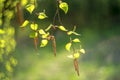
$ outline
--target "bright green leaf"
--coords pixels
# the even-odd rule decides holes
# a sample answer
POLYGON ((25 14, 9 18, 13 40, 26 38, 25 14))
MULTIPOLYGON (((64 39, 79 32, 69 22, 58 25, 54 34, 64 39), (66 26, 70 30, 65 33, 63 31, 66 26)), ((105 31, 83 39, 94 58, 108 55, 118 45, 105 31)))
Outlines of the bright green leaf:
POLYGON ((47 33, 42 35, 42 38, 47 38, 49 36, 49 32, 47 32, 47 33))
POLYGON ((77 38, 76 38, 71 41, 75 42, 79 42, 81 41, 77 38))
POLYGON ((68 11, 68 4, 66 2, 62 2, 59 4, 59 8, 65 12, 65 15, 68 11))
POLYGON ((80 49, 79 52, 85 54, 85 50, 84 49, 80 49))
POLYGON ((38 17, 39 19, 43 19, 47 18, 47 14, 46 16, 45 12, 40 12, 42 13, 39 13, 38 17))
POLYGON ((38 33, 36 32, 31 32, 29 36, 30 38, 34 38, 38 36, 38 33))
POLYGON ((44 30, 46 31, 50 30, 53 25, 51 24, 44 30))
POLYGON ((41 43, 40 47, 44 47, 48 44, 48 40, 42 40, 41 43))
POLYGON ((20 27, 26 27, 29 23, 28 19, 27 21, 26 19, 20 27))
POLYGON ((31 29, 33 30, 37 30, 38 28, 38 24, 34 24, 34 23, 30 25, 31 29))
POLYGON ((73 54, 75 55, 73 55, 75 59, 79 58, 80 56, 81 55, 77 52, 75 53, 73 54))
POLYGON ((29 4, 26 6, 26 10, 30 12, 30 15, 32 13, 35 8, 35 5, 33 4, 29 4))
POLYGON ((4 34, 6 32, 4 30, 0 29, 0 34, 4 34))
POLYGON ((42 29, 40 29, 39 32, 39 34, 44 35, 42 34, 46 34, 44 30, 42 29))
POLYGON ((2 39, 1 41, 0 39, 0 48, 4 48, 5 46, 6 41, 2 39))
POLYGON ((67 34, 69 35, 73 34, 73 31, 68 31, 67 34))
POLYGON ((70 51, 70 50, 72 43, 68 43, 65 45, 65 49, 68 51, 70 51))
POLYGON ((59 29, 63 31, 68 31, 67 28, 66 30, 64 26, 58 26, 59 29))
POLYGON ((75 35, 79 35, 77 36, 81 35, 75 32, 72 33, 75 35))

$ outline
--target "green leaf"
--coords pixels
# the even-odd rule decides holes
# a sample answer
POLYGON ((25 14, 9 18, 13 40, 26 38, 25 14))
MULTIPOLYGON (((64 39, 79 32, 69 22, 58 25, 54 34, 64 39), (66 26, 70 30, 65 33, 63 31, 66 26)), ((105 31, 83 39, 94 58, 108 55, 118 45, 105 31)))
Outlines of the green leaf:
POLYGON ((59 4, 59 8, 65 12, 65 15, 68 11, 68 4, 66 2, 62 2, 59 4))
POLYGON ((36 32, 31 32, 29 36, 30 38, 34 38, 38 36, 38 33, 36 32))
POLYGON ((84 49, 80 49, 79 52, 85 54, 85 50, 84 49))
POLYGON ((48 44, 48 40, 42 40, 41 43, 40 47, 44 47, 48 44))
POLYGON ((66 57, 73 59, 74 59, 73 55, 69 55, 66 57))
POLYGON ((5 46, 6 41, 2 39, 0 41, 0 48, 4 48, 6 45, 5 46))
POLYGON ((45 30, 45 31, 49 31, 53 25, 51 23, 45 30))
POLYGON ((70 35, 71 35, 73 34, 78 36, 81 35, 73 31, 68 31, 67 34, 70 35))
POLYGON ((49 36, 49 32, 47 32, 47 33, 42 35, 42 38, 47 38, 49 36))
POLYGON ((67 28, 66 30, 64 26, 58 26, 59 29, 63 31, 68 31, 67 28))
POLYGON ((42 34, 46 34, 44 30, 42 29, 40 29, 39 32, 39 34, 44 35, 42 34))
POLYGON ((43 19, 47 18, 47 14, 46 16, 45 12, 40 12, 42 13, 39 13, 38 17, 39 19, 43 19))
POLYGON ((72 33, 75 35, 79 36, 81 35, 75 32, 72 33))
POLYGON ((65 45, 65 49, 68 51, 70 51, 70 50, 72 43, 68 43, 65 45))
POLYGON ((29 4, 26 6, 26 10, 31 14, 35 8, 35 5, 33 4, 29 4))
POLYGON ((31 29, 33 30, 37 30, 38 28, 38 24, 34 24, 34 23, 30 25, 31 29))
POLYGON ((4 30, 0 29, 0 34, 4 34, 6 32, 4 30))
POLYGON ((20 27, 26 27, 29 23, 28 19, 27 21, 26 19, 20 27))
POLYGON ((80 57, 80 55, 77 51, 76 53, 74 53, 73 57, 76 59, 80 57))
POLYGON ((71 41, 75 42, 79 42, 81 41, 77 38, 76 38, 71 41))

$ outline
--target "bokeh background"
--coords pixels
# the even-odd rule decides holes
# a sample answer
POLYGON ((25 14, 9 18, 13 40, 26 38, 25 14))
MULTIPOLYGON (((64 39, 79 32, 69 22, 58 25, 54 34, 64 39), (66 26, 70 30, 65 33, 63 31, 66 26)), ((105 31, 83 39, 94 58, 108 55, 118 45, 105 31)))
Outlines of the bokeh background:
MULTIPOLYGON (((16 18, 13 19, 13 23, 15 23, 15 28, 16 32, 15 34, 16 44, 17 42, 16 48, 14 52, 15 53, 14 55, 18 61, 17 67, 15 67, 14 72, 13 80, 120 80, 120 75, 119 77, 120 71, 120 0, 62 0, 69 4, 69 10, 68 14, 65 15, 62 11, 60 11, 60 15, 63 23, 66 28, 70 30, 72 30, 74 25, 78 26, 77 27, 77 32, 81 34, 80 38, 81 42, 83 48, 85 48, 86 54, 80 56, 79 62, 80 76, 77 76, 76 72, 75 72, 72 59, 70 59, 66 57, 69 53, 65 50, 64 45, 67 43, 68 39, 63 35, 65 34, 58 31, 55 32, 56 39, 57 45, 57 55, 56 59, 53 55, 53 52, 51 47, 51 43, 48 44, 47 47, 43 48, 39 48, 37 52, 34 48, 33 40, 29 38, 29 30, 27 29, 23 29, 19 28, 16 18)), ((55 0, 37 0, 37 8, 36 12, 40 12, 44 10, 45 8, 48 18, 42 21, 38 19, 37 18, 33 13, 32 17, 24 8, 24 6, 22 9, 24 14, 24 18, 27 19, 36 21, 40 26, 42 28, 46 28, 51 22, 52 24, 54 14, 56 9, 56 5, 55 0)))

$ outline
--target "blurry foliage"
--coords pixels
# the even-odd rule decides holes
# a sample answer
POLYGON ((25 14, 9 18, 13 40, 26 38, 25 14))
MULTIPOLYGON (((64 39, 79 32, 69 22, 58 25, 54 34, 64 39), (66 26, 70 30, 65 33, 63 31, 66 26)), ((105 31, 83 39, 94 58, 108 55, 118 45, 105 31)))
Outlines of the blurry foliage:
POLYGON ((14 0, 1 0, 0 3, 0 80, 11 80, 12 74, 13 71, 15 66, 16 66, 17 62, 17 60, 13 57, 13 53, 11 52, 15 49, 16 43, 16 42, 14 38, 15 31, 13 27, 11 25, 11 20, 14 16, 14 9, 16 5, 16 1, 14 0))

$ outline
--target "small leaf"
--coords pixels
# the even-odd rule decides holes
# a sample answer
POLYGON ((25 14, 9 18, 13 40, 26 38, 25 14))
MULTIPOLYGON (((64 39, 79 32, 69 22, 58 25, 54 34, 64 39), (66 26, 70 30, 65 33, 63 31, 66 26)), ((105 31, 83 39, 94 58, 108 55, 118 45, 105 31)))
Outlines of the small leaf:
POLYGON ((28 19, 27 21, 26 19, 20 27, 26 27, 29 23, 28 19))
POLYGON ((50 30, 53 25, 51 24, 44 30, 46 31, 50 30))
POLYGON ((66 50, 69 51, 70 51, 70 50, 72 43, 67 43, 65 47, 66 50))
POLYGON ((65 12, 65 15, 68 11, 68 4, 66 2, 62 2, 59 4, 59 8, 65 12))
POLYGON ((80 57, 80 55, 77 51, 77 53, 74 53, 74 59, 76 59, 80 57))
POLYGON ((44 19, 48 17, 46 15, 45 12, 42 12, 40 14, 39 12, 38 18, 40 19, 44 19))
POLYGON ((72 33, 75 35, 79 35, 77 36, 81 35, 75 32, 72 33))
POLYGON ((66 30, 64 26, 58 26, 59 29, 63 31, 68 31, 67 28, 66 30))
POLYGON ((69 55, 66 57, 73 59, 74 59, 73 55, 69 55))
POLYGON ((76 38, 71 41, 75 42, 79 42, 81 41, 77 38, 76 38))
POLYGON ((48 40, 42 40, 41 43, 40 47, 44 47, 48 44, 48 40))
POLYGON ((73 34, 73 31, 68 31, 67 34, 69 35, 73 34))
POLYGON ((79 52, 85 54, 85 50, 84 49, 80 49, 79 52))
POLYGON ((39 32, 39 34, 44 35, 42 34, 46 34, 44 30, 42 29, 40 29, 39 32))
POLYGON ((4 34, 6 32, 4 30, 0 29, 0 34, 4 34))
POLYGON ((37 30, 38 28, 38 24, 34 24, 34 23, 30 25, 31 29, 33 30, 37 30))
POLYGON ((26 6, 26 10, 30 12, 30 15, 32 13, 35 8, 35 5, 33 4, 29 4, 26 6))
POLYGON ((34 38, 38 36, 38 33, 37 32, 34 32, 30 33, 29 37, 32 38, 34 38))
POLYGON ((48 31, 47 33, 42 35, 42 38, 47 38, 48 37, 50 33, 48 31))

